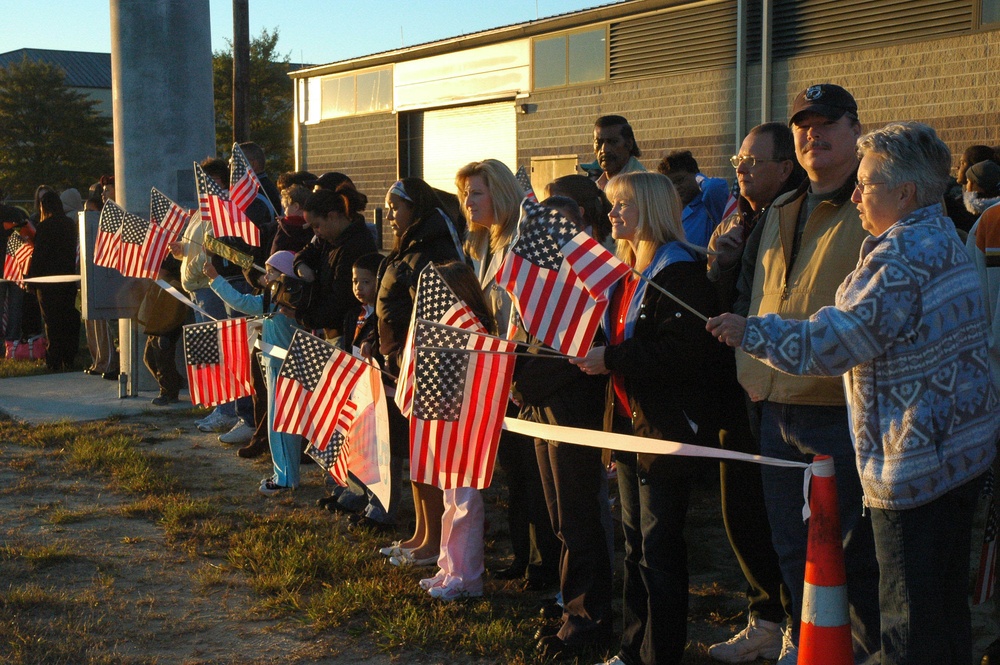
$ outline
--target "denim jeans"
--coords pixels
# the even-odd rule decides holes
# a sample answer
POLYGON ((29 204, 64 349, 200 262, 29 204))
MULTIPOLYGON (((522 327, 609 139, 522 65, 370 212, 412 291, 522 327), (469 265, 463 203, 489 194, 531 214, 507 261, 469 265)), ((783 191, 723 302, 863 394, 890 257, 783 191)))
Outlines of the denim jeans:
POLYGON ((689 592, 688 581, 687 550, 683 532, 690 494, 690 481, 686 474, 669 472, 670 460, 658 459, 652 472, 640 469, 634 453, 616 452, 616 459, 625 545, 623 606, 623 626, 620 655, 627 665, 659 665, 680 663, 685 649, 689 592))
POLYGON ((971 633, 968 587, 972 520, 982 482, 981 476, 952 490, 925 505, 905 510, 871 509, 879 566, 884 573, 880 579, 879 592, 882 617, 882 665, 965 665, 972 662, 971 633))
MULTIPOLYGON (((834 461, 842 533, 855 660, 857 664, 874 665, 879 663, 880 641, 878 591, 879 572, 870 517, 864 514, 863 496, 845 407, 798 405, 763 402, 761 416, 761 452, 764 456, 809 463, 816 454, 830 455, 834 461)), ((799 623, 802 604, 808 531, 802 518, 803 496, 803 474, 802 470, 763 465, 761 469, 765 500, 775 548, 785 583, 792 595, 793 640, 798 643, 799 623)))

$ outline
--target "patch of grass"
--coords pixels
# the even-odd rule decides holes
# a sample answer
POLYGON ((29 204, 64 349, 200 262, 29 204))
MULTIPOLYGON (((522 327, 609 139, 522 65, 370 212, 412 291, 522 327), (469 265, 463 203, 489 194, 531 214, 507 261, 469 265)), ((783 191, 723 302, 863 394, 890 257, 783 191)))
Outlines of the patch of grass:
POLYGON ((14 378, 39 375, 50 373, 43 360, 18 360, 2 359, 0 362, 0 379, 7 378, 14 378))
POLYGON ((35 571, 69 562, 79 561, 85 559, 66 544, 52 543, 32 546, 0 545, 0 560, 14 562, 22 562, 35 571))
MULTIPOLYGON (((151 665, 156 661, 146 658, 125 658, 113 655, 114 643, 101 635, 114 635, 113 627, 103 615, 100 606, 91 600, 76 599, 66 591, 52 589, 29 583, 0 590, 0 651, 3 655, 3 662, 10 665, 32 665, 40 663, 87 663, 93 665, 151 665)), ((99 587, 94 590, 98 597, 104 597, 106 589, 99 587)))

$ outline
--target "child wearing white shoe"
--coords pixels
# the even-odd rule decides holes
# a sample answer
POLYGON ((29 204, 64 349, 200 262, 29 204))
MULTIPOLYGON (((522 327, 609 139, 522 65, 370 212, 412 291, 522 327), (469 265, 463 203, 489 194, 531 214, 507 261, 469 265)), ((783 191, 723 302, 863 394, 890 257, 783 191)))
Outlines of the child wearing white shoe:
MULTIPOLYGON (((421 580, 420 584, 432 597, 447 601, 465 597, 477 597, 482 595, 483 587, 482 577, 484 570, 484 531, 485 513, 481 491, 470 487, 443 490, 444 512, 441 519, 441 543, 438 561, 439 570, 435 576, 421 580)), ((476 315, 488 332, 495 335, 496 327, 495 320, 488 307, 478 281, 470 268, 465 264, 456 261, 438 265, 437 271, 459 299, 463 301, 476 315)))
MULTIPOLYGON (((265 378, 268 391, 268 437, 275 475, 262 480, 258 491, 265 496, 271 496, 298 486, 301 449, 300 436, 291 434, 275 432, 271 425, 274 419, 274 387, 282 359, 265 352, 262 357, 266 366, 265 378)), ((266 289, 263 295, 241 294, 217 273, 211 262, 207 262, 204 268, 205 273, 212 281, 210 285, 223 301, 234 309, 250 315, 272 314, 262 321, 262 340, 267 344, 284 349, 288 347, 297 325, 294 320, 281 311, 277 311, 270 299, 270 292, 266 289)), ((268 284, 275 281, 282 274, 294 276, 294 254, 290 251, 278 251, 267 260, 265 279, 268 284)))

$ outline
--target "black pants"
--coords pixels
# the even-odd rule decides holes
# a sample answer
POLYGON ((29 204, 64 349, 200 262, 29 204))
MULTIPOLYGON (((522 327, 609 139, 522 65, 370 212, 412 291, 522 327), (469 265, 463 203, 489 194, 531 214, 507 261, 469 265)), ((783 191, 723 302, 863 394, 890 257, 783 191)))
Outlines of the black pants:
POLYGON ((49 368, 55 371, 73 368, 76 356, 79 350, 79 342, 81 321, 80 314, 75 305, 77 285, 56 284, 38 288, 37 295, 45 330, 47 340, 46 363, 49 368))
POLYGON ((160 395, 172 398, 176 398, 183 383, 182 378, 176 367, 176 347, 182 328, 178 327, 162 335, 148 335, 143 356, 144 363, 156 380, 159 386, 160 395))
POLYGON ((554 583, 558 580, 559 560, 561 545, 552 528, 541 484, 533 439, 505 430, 501 434, 498 451, 498 461, 505 474, 508 490, 508 513, 509 531, 515 566, 527 566, 527 579, 541 583, 554 583))
POLYGON ((559 632, 559 638, 568 643, 581 639, 585 633, 603 627, 610 629, 612 618, 612 566, 607 545, 608 538, 602 513, 609 510, 602 488, 606 481, 601 449, 564 443, 551 443, 536 439, 535 446, 541 481, 552 525, 562 544, 559 575, 564 608, 563 623, 559 632))
MULTIPOLYGON (((783 582, 777 556, 774 550, 764 499, 760 468, 758 464, 736 461, 721 461, 720 466, 720 486, 723 521, 731 546, 747 582, 746 593, 750 615, 776 623, 782 623, 791 613, 791 600, 789 591, 783 582)), ((721 447, 726 450, 760 455, 760 448, 754 429, 759 432, 759 417, 756 413, 757 407, 747 401, 753 421, 746 417, 747 411, 734 404, 732 420, 720 434, 721 447)))

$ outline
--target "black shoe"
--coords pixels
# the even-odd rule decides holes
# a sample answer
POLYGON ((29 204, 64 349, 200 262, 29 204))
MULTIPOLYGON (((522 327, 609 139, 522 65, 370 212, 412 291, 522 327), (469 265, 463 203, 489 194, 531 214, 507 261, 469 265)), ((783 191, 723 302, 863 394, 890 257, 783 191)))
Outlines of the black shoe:
POLYGON ((253 459, 260 456, 269 451, 269 445, 267 439, 251 439, 250 443, 238 449, 237 454, 240 458, 249 459, 253 459))
POLYGON ((385 534, 395 532, 395 525, 387 523, 379 522, 361 514, 354 514, 349 517, 350 524, 349 529, 353 531, 358 531, 362 530, 373 533, 381 533, 385 534))
POLYGON ((604 648, 611 640, 613 634, 610 628, 599 624, 598 627, 578 635, 570 642, 566 642, 555 634, 541 637, 536 644, 536 651, 543 659, 552 660, 562 660, 581 656, 588 650, 596 648, 604 648))
POLYGON ((83 370, 83 372, 89 375, 99 375, 103 373, 94 368, 87 368, 83 370))
POLYGON ((991 643, 986 650, 982 658, 980 665, 1000 665, 1000 638, 991 643))
POLYGON ((170 396, 162 394, 151 400, 151 404, 157 406, 163 407, 175 403, 179 401, 177 395, 170 396))
POLYGON ((533 634, 533 639, 537 641, 543 640, 545 638, 554 636, 559 632, 560 625, 553 625, 547 624, 539 627, 533 634))
POLYGON ((491 572, 491 578, 498 580, 513 580, 522 578, 525 574, 527 566, 516 562, 507 567, 491 572))
POLYGON ((525 584, 524 589, 530 591, 546 591, 558 588, 559 583, 558 579, 556 579, 545 577, 537 577, 535 578, 529 578, 525 584))
POLYGON ((117 380, 119 377, 119 373, 113 372, 105 372, 101 375, 104 380, 117 380))
POLYGON ((551 599, 544 604, 543 604, 539 610, 539 616, 544 619, 551 620, 561 619, 565 609, 553 599, 551 599))
POLYGON ((332 510, 331 506, 337 503, 337 497, 331 496, 327 496, 321 498, 317 500, 316 504, 318 508, 326 510, 332 510))

